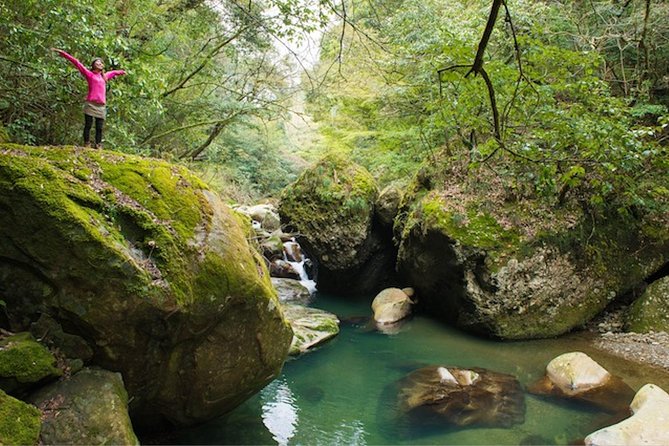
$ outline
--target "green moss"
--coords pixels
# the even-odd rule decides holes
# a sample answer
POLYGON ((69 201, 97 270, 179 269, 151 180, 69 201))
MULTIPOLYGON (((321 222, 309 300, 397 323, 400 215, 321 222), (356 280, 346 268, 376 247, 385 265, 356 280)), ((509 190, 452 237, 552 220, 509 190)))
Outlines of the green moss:
POLYGON ((11 445, 37 445, 41 426, 41 412, 37 408, 9 396, 0 389, 0 444, 11 445))
POLYGON ((472 247, 484 249, 513 249, 520 239, 517 232, 504 229, 491 215, 472 206, 466 209, 464 214, 448 208, 448 204, 434 193, 426 196, 421 202, 416 218, 420 218, 425 228, 436 229, 465 245, 472 247))
POLYGON ((281 213, 290 219, 293 224, 301 229, 311 227, 320 227, 333 217, 339 220, 358 220, 368 218, 370 211, 378 192, 374 179, 365 169, 351 162, 339 155, 332 154, 325 157, 312 168, 303 172, 296 182, 284 191, 281 200, 281 213))
POLYGON ((655 282, 648 287, 642 296, 635 301, 629 308, 627 318, 627 328, 631 331, 641 333, 645 333, 653 331, 665 331, 669 332, 669 278, 666 277, 655 282))
POLYGON ((37 382, 47 377, 62 375, 62 371, 55 367, 55 358, 45 347, 35 341, 29 333, 20 333, 0 340, 0 377, 9 378, 14 378, 21 383, 32 383, 37 382))

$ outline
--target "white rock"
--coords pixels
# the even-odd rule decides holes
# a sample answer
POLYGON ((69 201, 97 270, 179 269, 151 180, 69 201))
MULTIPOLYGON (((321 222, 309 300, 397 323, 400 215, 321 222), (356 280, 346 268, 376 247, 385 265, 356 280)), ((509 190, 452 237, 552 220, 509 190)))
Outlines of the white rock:
POLYGON ((605 369, 587 355, 581 352, 571 352, 558 356, 549 363, 546 368, 546 372, 549 379, 567 395, 574 395, 605 384, 611 376, 605 369))
POLYGON ((388 324, 396 322, 408 316, 411 312, 412 301, 403 291, 397 288, 386 288, 377 295, 372 303, 372 309, 374 313, 374 321, 381 324, 388 324))
POLYGON ((440 383, 444 384, 446 383, 459 384, 458 382, 448 369, 444 367, 439 367, 437 368, 437 372, 439 375, 440 379, 440 383))
POLYGON ((669 395, 664 390, 653 384, 646 384, 636 394, 630 406, 633 415, 619 423, 599 430, 585 437, 585 445, 609 446, 618 445, 669 445, 669 395))

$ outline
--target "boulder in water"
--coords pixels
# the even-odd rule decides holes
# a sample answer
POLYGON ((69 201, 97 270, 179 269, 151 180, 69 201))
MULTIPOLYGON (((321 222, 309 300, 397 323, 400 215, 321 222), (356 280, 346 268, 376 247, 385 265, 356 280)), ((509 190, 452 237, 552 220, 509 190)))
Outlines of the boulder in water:
POLYGON ((300 274, 291 263, 284 260, 280 260, 276 259, 278 260, 273 260, 270 264, 270 275, 273 277, 282 278, 286 278, 300 280, 300 274))
POLYGON ((637 392, 629 407, 634 415, 616 424, 599 430, 585 437, 585 444, 595 446, 617 446, 650 445, 663 446, 669 444, 669 395, 664 390, 653 384, 646 384, 637 392))
POLYGON ((278 278, 272 277, 271 281, 277 291, 280 302, 297 303, 304 305, 308 304, 311 300, 312 296, 308 288, 304 286, 301 282, 295 279, 283 278, 278 278))
POLYGON ((649 285, 642 294, 629 308, 627 316, 626 327, 628 330, 638 333, 647 333, 653 331, 657 332, 662 331, 669 332, 669 276, 665 276, 649 285))
POLYGON ((413 302, 410 297, 402 290, 398 288, 387 288, 380 292, 374 299, 372 303, 372 309, 374 313, 373 318, 377 325, 392 324, 405 318, 411 314, 411 309, 413 302))
POLYGON ((294 334, 289 353, 291 355, 298 355, 305 352, 311 348, 321 344, 339 334, 339 320, 335 315, 319 309, 292 304, 285 304, 282 308, 286 318, 290 323, 294 334))
POLYGON ((546 376, 528 388, 531 393, 542 395, 551 395, 563 398, 583 401, 612 413, 619 413, 626 410, 627 402, 632 398, 634 391, 618 377, 612 375, 587 355, 581 352, 571 352, 559 356, 550 361, 546 368, 546 376))
POLYGON ((455 367, 432 366, 416 370, 399 382, 398 406, 400 413, 410 417, 418 423, 427 422, 460 426, 495 426, 506 427, 524 422, 525 406, 524 397, 520 384, 513 376, 494 372, 481 368, 466 369, 455 367))

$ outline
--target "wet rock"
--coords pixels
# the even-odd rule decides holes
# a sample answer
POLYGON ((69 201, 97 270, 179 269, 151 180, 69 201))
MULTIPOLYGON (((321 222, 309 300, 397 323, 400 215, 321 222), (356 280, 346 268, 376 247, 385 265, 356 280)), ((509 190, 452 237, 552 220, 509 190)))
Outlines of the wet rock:
POLYGON ((270 236, 264 239, 260 243, 260 248, 264 257, 271 261, 279 259, 283 259, 284 245, 280 237, 276 234, 271 234, 270 236))
POLYGON ((282 278, 286 278, 300 280, 300 274, 291 263, 283 260, 273 260, 270 264, 270 275, 273 277, 282 278))
POLYGON ((282 306, 285 317, 291 325, 294 334, 289 353, 291 355, 297 355, 303 353, 311 348, 321 344, 335 336, 339 333, 339 320, 335 315, 322 310, 291 304, 286 304, 282 306))
POLYGON ((120 374, 98 369, 84 369, 70 378, 53 384, 42 389, 30 397, 30 401, 41 409, 43 414, 41 434, 43 444, 139 444, 132 427, 127 409, 128 397, 120 374))
POLYGON ((669 395, 664 390, 653 384, 646 384, 637 392, 629 407, 634 415, 619 423, 599 430, 585 437, 585 445, 609 446, 630 445, 655 445, 659 446, 669 444, 669 395))
POLYGON ((281 278, 272 277, 271 281, 277 291, 279 299, 282 302, 298 303, 305 305, 311 301, 312 295, 308 288, 304 286, 301 282, 295 279, 281 278))
POLYGON ((413 303, 409 296, 402 290, 398 288, 387 288, 380 292, 374 299, 372 303, 372 309, 374 313, 373 317, 375 322, 380 325, 388 324, 392 324, 405 318, 411 314, 411 308, 413 303))
POLYGON ((525 406, 524 397, 520 384, 513 376, 494 372, 480 368, 465 369, 454 367, 443 367, 433 366, 416 370, 399 382, 398 405, 400 413, 410 417, 418 423, 429 422, 462 426, 494 426, 507 427, 524 421, 525 406))
POLYGON ((532 393, 542 395, 550 395, 568 399, 583 401, 611 413, 619 413, 625 410, 635 392, 618 377, 612 375, 586 354, 579 352, 572 352, 558 356, 549 363, 546 368, 546 376, 530 386, 528 390, 532 393))

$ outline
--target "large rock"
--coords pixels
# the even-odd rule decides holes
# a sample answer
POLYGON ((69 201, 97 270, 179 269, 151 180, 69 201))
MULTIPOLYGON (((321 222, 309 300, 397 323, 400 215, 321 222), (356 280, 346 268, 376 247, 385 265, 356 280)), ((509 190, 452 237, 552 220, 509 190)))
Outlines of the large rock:
POLYGON ((303 172, 299 179, 282 193, 279 209, 282 221, 293 231, 300 234, 299 242, 318 264, 318 274, 317 281, 319 290, 349 294, 368 293, 392 283, 394 278, 395 251, 389 238, 374 225, 374 205, 378 192, 373 178, 365 169, 337 155, 329 155, 311 168, 303 172))
POLYGON ((30 402, 40 408, 43 414, 41 433, 41 439, 44 444, 112 444, 135 445, 139 444, 134 432, 127 410, 128 397, 120 374, 102 370, 84 369, 68 379, 63 380, 43 388, 30 398, 30 402))
POLYGON ((405 281, 412 284, 422 298, 419 305, 425 311, 467 330, 498 338, 523 339, 557 336, 583 325, 602 310, 615 298, 622 295, 659 269, 669 259, 669 234, 655 222, 640 222, 635 226, 615 213, 595 220, 578 206, 549 207, 538 200, 516 201, 511 186, 507 195, 499 177, 488 178, 481 172, 467 177, 444 166, 429 166, 419 173, 407 190, 395 226, 395 235, 399 241, 398 270, 405 281))
POLYGON ((669 332, 669 275, 648 286, 640 298, 637 299, 629 308, 627 317, 626 328, 631 331, 639 333, 646 333, 652 331, 664 331, 669 332))
POLYGON ((520 384, 513 376, 499 373, 480 368, 465 369, 454 367, 439 367, 435 366, 418 369, 399 381, 398 406, 400 414, 421 423, 431 420, 439 424, 449 424, 459 426, 499 426, 505 427, 524 422, 525 406, 524 397, 520 384))
POLYGON ((629 407, 634 415, 619 423, 599 430, 585 437, 585 444, 595 446, 619 446, 646 445, 663 446, 669 444, 669 395, 663 390, 654 384, 647 384, 638 391, 629 407))
POLYGON ((598 363, 583 352, 570 352, 561 355, 550 361, 546 368, 546 373, 543 378, 529 386, 528 390, 534 394, 555 396, 561 398, 579 400, 611 413, 619 414, 626 410, 627 402, 632 398, 634 391, 618 377, 612 375, 598 363))
POLYGON ((13 328, 25 328, 44 312, 60 323, 67 333, 84 338, 94 353, 94 363, 104 368, 121 372, 131 398, 130 408, 132 417, 150 427, 166 421, 179 425, 189 425, 213 418, 235 407, 278 375, 292 338, 290 327, 283 318, 263 260, 247 243, 247 230, 221 200, 186 169, 164 162, 103 151, 82 150, 69 147, 33 147, 0 144, 0 289, 13 328))
POLYGON ((33 405, 27 404, 8 395, 0 389, 0 445, 34 445, 38 444, 41 426, 41 412, 33 405))

